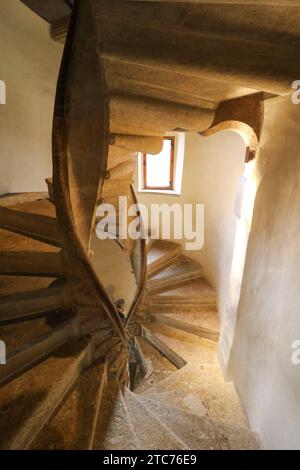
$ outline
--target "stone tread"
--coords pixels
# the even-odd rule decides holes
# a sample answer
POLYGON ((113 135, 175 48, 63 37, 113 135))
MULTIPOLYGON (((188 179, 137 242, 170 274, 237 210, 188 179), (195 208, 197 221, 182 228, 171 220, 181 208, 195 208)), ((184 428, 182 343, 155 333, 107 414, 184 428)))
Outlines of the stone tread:
POLYGON ((216 301, 216 294, 214 290, 205 278, 200 278, 189 281, 180 286, 174 287, 169 289, 165 289, 158 293, 153 293, 151 296, 151 303, 160 304, 164 304, 173 303, 177 304, 182 302, 183 304, 188 305, 190 304, 195 305, 199 304, 200 305, 215 305, 216 301))
POLYGON ((182 255, 174 260, 172 264, 163 268, 154 274, 149 276, 148 279, 149 285, 151 289, 156 289, 162 287, 171 286, 180 282, 192 279, 201 276, 203 272, 203 268, 199 263, 192 259, 186 256, 182 255))
POLYGON ((60 407, 54 416, 45 426, 40 432, 30 447, 31 450, 85 450, 90 448, 92 444, 95 420, 97 415, 103 389, 106 373, 106 367, 104 362, 88 369, 78 378, 77 382, 60 407))
POLYGON ((214 340, 218 340, 220 329, 220 319, 217 311, 206 311, 196 313, 192 312, 181 313, 161 313, 151 314, 150 319, 165 324, 177 329, 185 331, 192 334, 214 340))
POLYGON ((187 450, 188 446, 159 420, 140 400, 137 395, 133 394, 130 390, 125 389, 124 396, 130 417, 137 435, 138 440, 139 450, 187 450))
POLYGON ((149 330, 153 333, 172 350, 184 359, 188 363, 190 362, 199 364, 204 363, 211 363, 215 364, 218 363, 217 351, 217 347, 216 343, 206 339, 198 337, 192 334, 184 332, 169 326, 154 322, 146 325, 149 330))
MULTIPOLYGON (((51 218, 56 219, 56 210, 54 205, 48 199, 42 198, 36 198, 35 200, 22 202, 18 202, 17 198, 14 205, 12 200, 8 206, 8 208, 16 211, 23 212, 30 214, 43 215, 51 218)), ((0 207, 6 207, 1 205, 1 199, 0 202, 0 207)))
POLYGON ((138 440, 123 396, 119 389, 112 411, 109 422, 107 426, 101 448, 104 450, 138 450, 138 440))
POLYGON ((208 364, 189 364, 149 390, 143 395, 149 398, 154 399, 190 412, 201 417, 205 415, 212 418, 225 421, 231 424, 246 427, 248 424, 240 403, 238 395, 232 382, 224 383, 222 377, 219 367, 208 364))
POLYGON ((24 450, 28 448, 36 436, 51 417, 74 383, 77 378, 86 357, 86 342, 82 341, 77 341, 59 349, 50 357, 0 389, 0 428, 7 430, 1 435, 0 449, 7 450, 24 450))
POLYGON ((26 193, 10 193, 0 196, 0 206, 5 207, 13 208, 17 205, 25 204, 35 202, 39 200, 48 200, 48 193, 46 192, 28 192, 26 193))
POLYGON ((180 245, 172 242, 161 240, 156 240, 153 244, 148 252, 147 256, 147 260, 148 274, 152 273, 171 262, 175 258, 180 254, 181 249, 180 245))
POLYGON ((50 333, 51 331, 44 318, 39 318, 29 321, 31 322, 24 322, 7 325, 0 325, 0 336, 1 340, 5 342, 6 346, 6 352, 8 357, 15 352, 24 348, 29 345, 40 336, 46 333, 50 333))
POLYGON ((140 346, 153 371, 151 375, 138 384, 134 391, 138 393, 142 393, 166 378, 172 374, 172 373, 177 371, 177 368, 167 359, 163 356, 152 346, 149 343, 145 338, 139 336, 138 340, 140 346))
POLYGON ((38 241, 28 237, 2 229, 0 229, 0 252, 23 253, 29 252, 33 252, 37 253, 41 252, 46 253, 59 253, 60 249, 43 242, 38 241))
POLYGON ((38 290, 48 288, 51 283, 55 280, 55 278, 49 277, 25 276, 10 276, 0 275, 0 298, 4 296, 8 296, 14 294, 19 294, 38 290))
POLYGON ((259 443, 257 435, 244 427, 234 426, 224 422, 215 420, 205 417, 200 417, 189 412, 162 402, 144 397, 140 397, 141 401, 170 429, 188 445, 190 449, 195 450, 254 450, 259 448, 259 443))

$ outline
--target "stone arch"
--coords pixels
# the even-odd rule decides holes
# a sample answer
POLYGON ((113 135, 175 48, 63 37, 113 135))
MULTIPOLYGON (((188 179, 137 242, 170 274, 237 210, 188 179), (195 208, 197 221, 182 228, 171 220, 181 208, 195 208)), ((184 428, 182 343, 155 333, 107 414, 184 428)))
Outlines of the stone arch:
POLYGON ((264 93, 258 93, 236 99, 225 101, 220 104, 216 110, 214 120, 210 127, 201 133, 202 136, 210 136, 224 130, 231 130, 238 133, 244 140, 247 148, 245 158, 245 164, 255 158, 258 149, 260 137, 262 129, 264 116, 264 100, 266 97, 264 93))

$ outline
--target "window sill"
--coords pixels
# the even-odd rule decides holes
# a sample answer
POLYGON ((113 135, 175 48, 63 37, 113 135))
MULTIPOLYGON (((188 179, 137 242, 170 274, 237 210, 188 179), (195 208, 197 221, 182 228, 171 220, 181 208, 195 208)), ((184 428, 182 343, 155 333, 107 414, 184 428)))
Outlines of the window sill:
POLYGON ((160 194, 172 196, 181 196, 181 192, 180 192, 173 190, 152 190, 140 189, 139 188, 138 193, 160 194))

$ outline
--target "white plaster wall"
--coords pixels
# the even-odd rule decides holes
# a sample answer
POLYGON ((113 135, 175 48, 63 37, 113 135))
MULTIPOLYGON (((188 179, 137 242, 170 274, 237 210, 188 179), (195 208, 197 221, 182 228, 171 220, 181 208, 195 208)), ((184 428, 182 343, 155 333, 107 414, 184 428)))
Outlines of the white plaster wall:
POLYGON ((195 254, 195 258, 203 265, 206 276, 217 291, 219 312, 222 320, 226 312, 226 299, 228 294, 230 274, 237 221, 234 211, 234 205, 238 181, 243 172, 245 155, 245 143, 239 135, 231 131, 225 131, 206 139, 196 135, 192 135, 188 142, 186 151, 190 158, 190 167, 188 171, 186 185, 191 186, 193 193, 192 199, 194 203, 203 203, 205 208, 205 238, 203 249, 195 254))
POLYGON ((0 194, 9 192, 38 191, 46 189, 44 179, 52 175, 51 152, 51 135, 52 117, 56 83, 62 51, 62 46, 55 43, 49 37, 48 24, 17 0, 0 0, 0 39, 1 47, 0 70, 0 80, 5 81, 7 92, 7 105, 0 105, 0 194))
POLYGON ((264 447, 271 449, 300 449, 300 366, 292 363, 292 342, 300 338, 300 238, 300 106, 293 105, 288 97, 267 102, 265 122, 261 141, 260 150, 255 167, 256 177, 259 184, 256 196, 252 226, 250 234, 235 334, 228 371, 235 382, 252 427, 261 434, 264 447))

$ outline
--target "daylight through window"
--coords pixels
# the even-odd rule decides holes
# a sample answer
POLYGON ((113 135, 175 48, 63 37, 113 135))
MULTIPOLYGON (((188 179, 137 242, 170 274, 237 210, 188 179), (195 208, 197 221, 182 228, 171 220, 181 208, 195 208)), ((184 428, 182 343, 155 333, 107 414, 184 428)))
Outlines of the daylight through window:
POLYGON ((148 190, 174 190, 174 159, 175 137, 165 137, 162 151, 158 155, 143 154, 143 189, 148 190))

